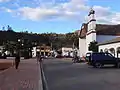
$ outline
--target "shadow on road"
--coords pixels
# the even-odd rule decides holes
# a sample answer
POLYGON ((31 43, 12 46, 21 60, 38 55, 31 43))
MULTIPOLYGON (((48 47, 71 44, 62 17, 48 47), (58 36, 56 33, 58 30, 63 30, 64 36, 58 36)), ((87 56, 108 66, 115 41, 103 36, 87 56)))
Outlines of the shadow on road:
POLYGON ((120 68, 116 68, 115 66, 106 66, 99 68, 95 68, 91 66, 90 68, 90 66, 87 68, 94 69, 120 69, 120 68))

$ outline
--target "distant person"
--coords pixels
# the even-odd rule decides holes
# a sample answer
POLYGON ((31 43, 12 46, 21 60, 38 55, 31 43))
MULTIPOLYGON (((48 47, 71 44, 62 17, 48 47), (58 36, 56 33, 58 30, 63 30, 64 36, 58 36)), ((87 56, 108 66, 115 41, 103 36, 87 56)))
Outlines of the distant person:
POLYGON ((3 53, 5 54, 3 55, 5 60, 7 57, 6 53, 3 53))
POLYGON ((39 62, 42 62, 43 58, 40 54, 39 62))
POLYGON ((37 54, 37 63, 38 63, 40 58, 40 54, 38 52, 37 54))
POLYGON ((20 62, 20 54, 18 52, 15 57, 15 67, 17 70, 20 62))

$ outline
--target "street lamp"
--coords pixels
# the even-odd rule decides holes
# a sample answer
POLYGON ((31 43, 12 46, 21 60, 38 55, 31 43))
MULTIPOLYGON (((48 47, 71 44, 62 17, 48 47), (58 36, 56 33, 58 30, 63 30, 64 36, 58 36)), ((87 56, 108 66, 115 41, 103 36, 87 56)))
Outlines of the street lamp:
POLYGON ((24 45, 23 43, 22 46, 24 45))
POLYGON ((18 43, 19 42, 22 40, 18 39, 18 43))
POLYGON ((17 47, 18 51, 19 55, 20 54, 20 50, 21 44, 20 45, 21 39, 18 39, 17 47))

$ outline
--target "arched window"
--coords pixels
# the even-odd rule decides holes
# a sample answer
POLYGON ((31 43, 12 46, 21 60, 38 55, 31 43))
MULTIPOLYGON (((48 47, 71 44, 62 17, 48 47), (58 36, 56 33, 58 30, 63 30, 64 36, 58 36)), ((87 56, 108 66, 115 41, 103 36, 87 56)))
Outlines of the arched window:
POLYGON ((100 49, 100 52, 103 52, 103 49, 100 49))
POLYGON ((117 53, 120 53, 120 47, 117 48, 117 53))
POLYGON ((109 50, 111 54, 113 54, 115 57, 115 49, 114 48, 110 48, 109 50))
POLYGON ((106 53, 108 53, 108 49, 106 47, 104 51, 106 53))

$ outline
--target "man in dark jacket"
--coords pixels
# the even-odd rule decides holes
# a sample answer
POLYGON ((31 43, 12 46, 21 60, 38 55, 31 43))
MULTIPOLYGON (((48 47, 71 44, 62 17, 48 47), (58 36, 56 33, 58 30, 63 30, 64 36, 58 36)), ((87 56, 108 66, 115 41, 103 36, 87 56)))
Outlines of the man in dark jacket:
POLYGON ((20 55, 21 54, 17 53, 15 59, 15 67, 17 70, 20 62, 20 55))

